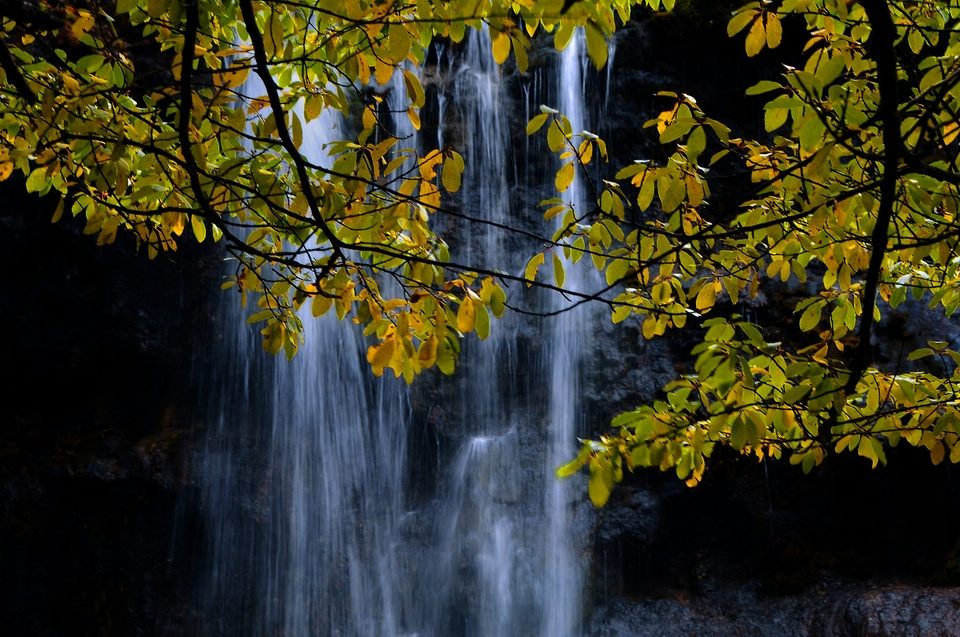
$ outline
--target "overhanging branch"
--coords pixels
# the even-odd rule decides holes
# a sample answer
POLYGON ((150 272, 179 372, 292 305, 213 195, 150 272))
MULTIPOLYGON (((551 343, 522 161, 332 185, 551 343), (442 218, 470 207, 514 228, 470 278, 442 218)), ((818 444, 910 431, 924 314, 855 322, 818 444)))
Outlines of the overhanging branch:
POLYGON ((862 295, 862 318, 858 332, 859 342, 850 365, 850 374, 844 389, 849 394, 854 392, 861 377, 872 360, 872 333, 875 322, 874 316, 878 286, 887 245, 898 180, 898 166, 902 155, 897 90, 896 32, 886 0, 861 0, 872 28, 869 43, 877 68, 877 83, 879 95, 878 109, 883 131, 884 159, 879 187, 880 196, 876 222, 871 237, 871 252, 862 295))

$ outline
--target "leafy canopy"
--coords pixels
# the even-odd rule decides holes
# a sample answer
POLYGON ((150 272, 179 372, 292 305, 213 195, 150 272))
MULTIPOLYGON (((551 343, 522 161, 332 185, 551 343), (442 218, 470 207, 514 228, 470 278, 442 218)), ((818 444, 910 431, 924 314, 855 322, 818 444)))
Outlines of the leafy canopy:
POLYGON ((315 0, 308 2, 237 0, 119 0, 113 4, 31 5, 2 19, 0 99, 0 181, 22 173, 27 191, 60 196, 54 222, 65 213, 85 218, 85 231, 107 245, 122 231, 132 232, 151 257, 176 249, 186 233, 200 242, 225 239, 226 248, 236 259, 236 273, 224 286, 239 288, 243 304, 252 298, 259 309, 248 321, 263 324, 264 349, 294 356, 302 337, 299 309, 307 303, 314 317, 333 311, 341 319, 350 314, 374 340, 367 357, 376 375, 388 368, 408 381, 430 366, 452 374, 462 334, 488 335, 491 315, 500 316, 505 311, 504 273, 476 269, 452 259, 446 243, 432 228, 445 194, 459 189, 464 160, 453 148, 435 149, 421 155, 395 133, 398 116, 418 130, 426 93, 415 71, 436 37, 459 43, 467 29, 489 29, 493 57, 503 63, 511 52, 522 71, 531 36, 539 30, 551 32, 558 48, 567 45, 577 25, 585 28, 591 57, 599 67, 607 57, 606 38, 641 0, 607 0, 564 8, 562 1, 496 0, 417 1, 315 0), (328 124, 339 117, 360 129, 311 156, 303 150, 305 130, 313 121, 328 124), (384 86, 402 77, 405 107, 392 114, 372 84, 384 86))
POLYGON ((562 236, 603 270, 611 287, 619 290, 613 322, 638 314, 647 339, 696 321, 705 333, 695 349, 695 370, 664 387, 664 398, 613 418, 613 434, 585 442, 577 458, 557 472, 564 476, 588 464, 590 497, 601 506, 627 466, 671 469, 691 486, 700 482, 708 459, 719 443, 759 458, 785 456, 808 472, 831 452, 854 451, 875 466, 886 461, 885 449, 903 442, 928 449, 932 463, 960 461, 959 354, 940 340, 907 355, 916 371, 879 368, 874 361, 874 328, 882 315, 911 297, 950 317, 960 305, 957 139, 960 129, 960 4, 954 1, 832 0, 786 0, 746 4, 729 19, 728 34, 742 36, 747 57, 780 46, 784 23, 807 31, 802 68, 786 67, 781 77, 756 83, 747 94, 765 95, 763 140, 740 137, 702 111, 690 95, 668 95, 672 105, 647 123, 673 151, 665 162, 636 161, 599 186, 599 217, 586 220, 569 209, 562 236), (799 290, 803 297, 793 309, 802 336, 794 342, 769 342, 763 326, 746 321, 728 308, 756 296, 764 280, 778 280, 799 290), (751 186, 730 208, 709 206, 708 167, 722 160, 749 174, 751 186))
POLYGON ((519 277, 458 263, 434 228, 447 194, 459 190, 463 157, 447 147, 420 154, 394 132, 398 116, 418 129, 426 94, 415 72, 436 37, 460 42, 467 29, 489 28, 493 58, 525 68, 531 37, 544 30, 561 50, 582 26, 590 57, 599 68, 607 59, 605 40, 636 6, 672 10, 672 0, 382 2, 327 0, 297 1, 118 0, 116 9, 81 4, 4 17, 0 54, 0 181, 21 173, 28 191, 60 196, 54 221, 66 213, 83 217, 100 244, 113 242, 119 231, 131 232, 151 256, 176 249, 183 236, 224 241, 237 265, 227 284, 255 302, 266 350, 294 355, 302 335, 300 308, 354 318, 372 339, 367 357, 376 375, 388 369, 409 381, 430 366, 452 373, 462 335, 473 332, 483 339, 508 305, 504 284, 513 280, 561 290, 566 260, 589 262, 606 276, 606 291, 568 294, 609 304, 614 323, 637 315, 648 340, 685 326, 702 328, 694 372, 665 386, 662 399, 613 418, 613 433, 588 442, 559 475, 589 466, 591 500, 602 506, 626 466, 670 469, 693 486, 719 443, 760 458, 786 456, 807 471, 833 452, 854 451, 877 466, 889 446, 903 442, 928 449, 933 462, 960 461, 960 415, 957 408, 958 353, 939 340, 910 354, 915 371, 881 369, 873 363, 874 328, 882 313, 912 297, 949 316, 960 306, 957 256, 960 112, 960 5, 954 0, 794 0, 751 2, 732 15, 727 33, 743 39, 748 57, 780 46, 784 27, 807 31, 803 66, 756 84, 748 93, 767 96, 761 140, 736 135, 685 94, 664 94, 670 105, 646 125, 669 150, 664 161, 639 161, 600 181, 579 168, 606 156, 605 142, 546 106, 528 124, 562 160, 554 184, 561 193, 580 175, 592 189, 592 203, 582 210, 558 198, 544 202, 546 221, 560 226, 519 277), (763 328, 732 312, 770 279, 791 284, 806 295, 793 309, 804 337, 795 343, 769 342, 763 328), (333 113, 357 125, 351 136, 328 144, 321 158, 302 151, 305 128, 333 113), (749 175, 750 187, 731 204, 712 200, 707 169, 720 161, 749 175), (392 114, 372 84, 382 85, 402 77, 405 106, 392 114), (553 280, 540 272, 549 257, 553 280), (145 58, 143 47, 163 52, 145 58))

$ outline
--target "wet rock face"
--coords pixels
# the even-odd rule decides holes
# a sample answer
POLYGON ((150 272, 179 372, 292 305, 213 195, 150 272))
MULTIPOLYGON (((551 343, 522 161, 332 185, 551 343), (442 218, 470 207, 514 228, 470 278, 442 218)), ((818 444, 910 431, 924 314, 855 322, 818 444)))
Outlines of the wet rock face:
POLYGON ((22 183, 3 188, 4 205, 0 209, 0 250, 6 261, 0 280, 5 299, 0 317, 0 330, 6 335, 0 379, 4 408, 3 436, 0 442, 0 609, 4 610, 4 629, 12 634, 128 635, 150 629, 163 606, 172 607, 182 573, 172 570, 170 548, 178 495, 184 483, 184 443, 195 396, 188 381, 196 338, 210 338, 206 295, 215 291, 218 256, 199 257, 189 246, 175 256, 150 262, 122 237, 117 244, 99 248, 71 218, 51 226, 46 202, 22 196, 22 183))
POLYGON ((786 635, 800 637, 829 635, 835 637, 863 637, 950 636, 960 633, 960 599, 956 590, 903 586, 885 587, 879 584, 877 590, 862 590, 862 585, 838 581, 825 584, 807 594, 782 597, 767 597, 760 590, 741 588, 723 605, 711 600, 681 597, 639 600, 616 599, 595 616, 589 634, 594 637, 612 637, 625 635, 674 637, 703 636, 729 637, 738 636, 779 637, 786 635))

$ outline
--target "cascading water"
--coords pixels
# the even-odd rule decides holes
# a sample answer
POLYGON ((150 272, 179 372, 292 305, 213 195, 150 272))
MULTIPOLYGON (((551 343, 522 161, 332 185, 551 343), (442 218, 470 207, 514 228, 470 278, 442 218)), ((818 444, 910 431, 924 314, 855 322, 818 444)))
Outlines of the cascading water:
MULTIPOLYGON (((550 347, 548 351, 550 382, 549 420, 551 424, 545 470, 550 473, 575 454, 575 440, 583 425, 580 402, 580 369, 585 337, 589 333, 591 313, 583 306, 560 314, 551 325, 550 347)), ((546 556, 544 580, 554 583, 555 588, 545 607, 545 619, 541 635, 573 635, 579 632, 584 569, 570 549, 559 549, 546 556)), ((583 76, 582 34, 577 32, 562 53, 559 78, 559 109, 569 118, 574 134, 585 129, 585 118, 583 76)), ((554 547, 572 547, 577 544, 573 533, 571 499, 576 496, 567 482, 552 481, 545 492, 545 514, 548 524, 548 545, 554 547)), ((585 290, 588 281, 581 267, 573 267, 569 260, 564 264, 569 273, 566 284, 571 290, 585 290)), ((576 177, 565 194, 566 201, 577 211, 582 211, 587 200, 576 177)), ((563 310, 570 302, 554 296, 552 309, 563 310)))
MULTIPOLYGON (((585 537, 573 509, 584 501, 582 484, 557 483, 554 468, 571 457, 579 428, 579 356, 590 314, 576 310, 539 323, 508 317, 495 322, 487 343, 466 339, 457 376, 442 383, 438 374, 419 378, 411 394, 394 378, 373 379, 363 357, 367 342, 350 323, 305 318, 306 342, 294 362, 269 360, 251 335, 239 332, 242 321, 235 298, 225 299, 224 320, 228 328, 211 376, 208 439, 198 460, 206 534, 198 634, 269 635, 573 636, 582 630, 585 537), (432 457, 429 469, 407 462, 432 457)), ((423 80, 436 101, 436 138, 417 138, 412 130, 400 131, 422 151, 438 143, 456 147, 468 166, 450 216, 435 219, 462 260, 518 272, 529 255, 541 248, 495 226, 530 225, 538 199, 548 196, 553 173, 510 164, 523 156, 513 141, 523 133, 523 114, 508 111, 510 89, 490 55, 489 37, 475 33, 457 50, 439 50, 435 85, 423 80)), ((552 79, 539 72, 523 92, 532 104, 556 100, 577 131, 583 129, 582 57, 576 37, 552 79), (542 86, 559 86, 563 92, 541 95, 542 86)), ((531 297, 527 302, 553 312, 561 305, 531 297)), ((587 285, 573 267, 567 285, 587 285)), ((571 204, 584 205, 574 184, 571 204)), ((312 156, 318 156, 321 139, 314 137, 312 156)), ((520 302, 524 292, 515 287, 509 293, 520 302)))
MULTIPOLYGON (((402 509, 408 405, 404 388, 394 382, 373 380, 363 356, 367 344, 358 330, 331 317, 304 320, 306 342, 295 360, 268 359, 253 338, 235 332, 244 319, 234 297, 223 303, 224 323, 228 326, 217 374, 210 379, 211 426, 201 460, 202 504, 208 515, 207 558, 199 631, 203 634, 300 635, 327 634, 399 634, 400 587, 393 535, 402 509)), ((334 135, 338 122, 328 118, 311 127, 312 135, 300 150, 315 160, 325 156, 322 135, 334 135)))

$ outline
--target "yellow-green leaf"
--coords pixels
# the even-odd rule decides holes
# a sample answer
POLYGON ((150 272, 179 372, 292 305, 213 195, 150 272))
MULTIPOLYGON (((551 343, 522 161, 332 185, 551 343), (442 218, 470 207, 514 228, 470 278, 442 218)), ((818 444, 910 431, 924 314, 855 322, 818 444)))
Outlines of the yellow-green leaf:
POLYGON ((202 219, 196 215, 191 215, 191 228, 198 242, 202 243, 206 237, 206 227, 202 219))
POLYGON ((490 330, 490 320, 489 315, 485 306, 481 304, 475 304, 475 313, 476 317, 474 329, 476 334, 481 340, 485 340, 489 336, 490 330))
POLYGON ((711 309, 715 303, 719 285, 717 281, 707 281, 701 288, 697 295, 695 304, 698 311, 705 311, 711 309))
POLYGON ((588 55, 596 68, 600 69, 606 64, 608 56, 607 44, 603 35, 593 22, 588 22, 585 27, 585 36, 588 55))
POLYGON ((801 330, 805 332, 814 329, 820 322, 823 304, 819 302, 815 302, 807 307, 802 314, 799 321, 799 326, 801 330))
POLYGON ((563 287, 565 280, 565 274, 563 262, 555 251, 552 255, 555 284, 559 287, 563 287))

